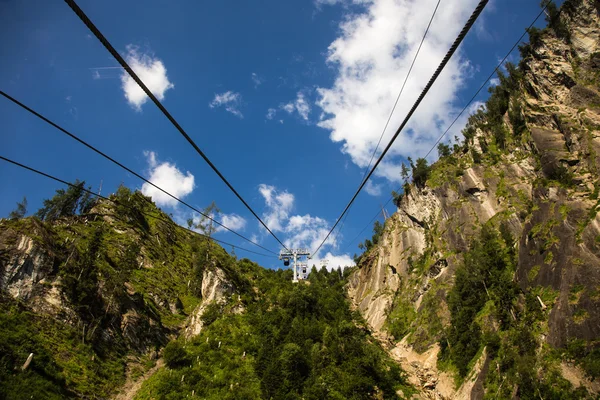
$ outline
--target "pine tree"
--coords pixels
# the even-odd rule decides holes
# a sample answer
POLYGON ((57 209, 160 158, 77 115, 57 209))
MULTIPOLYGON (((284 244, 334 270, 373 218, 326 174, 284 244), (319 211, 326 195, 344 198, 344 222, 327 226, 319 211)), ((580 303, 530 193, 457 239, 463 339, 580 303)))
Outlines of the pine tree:
POLYGON ((76 180, 76 182, 66 190, 62 189, 56 190, 56 193, 53 198, 44 200, 43 207, 38 210, 35 215, 43 220, 54 220, 62 217, 75 215, 82 202, 81 201, 84 192, 85 181, 76 180))
POLYGON ((409 170, 404 163, 402 163, 401 170, 401 176, 405 183, 408 181, 408 174, 409 170))
POLYGON ((440 158, 449 156, 451 154, 450 149, 450 148, 447 144, 441 143, 439 143, 437 147, 438 153, 438 154, 440 158))
POLYGON ((203 234, 207 237, 207 252, 206 256, 208 260, 208 256, 210 249, 210 239, 217 229, 214 224, 214 219, 220 210, 214 201, 203 210, 203 215, 201 215, 200 220, 196 225, 195 228, 200 229, 203 234))
POLYGON ((27 212, 27 201, 26 197, 23 197, 23 199, 21 202, 17 202, 17 206, 15 210, 11 211, 9 215, 9 219, 20 219, 24 217, 27 212))
POLYGON ((420 188, 423 188, 429 176, 430 170, 427 160, 423 158, 418 158, 415 165, 411 163, 412 167, 412 171, 413 181, 416 186, 420 188))

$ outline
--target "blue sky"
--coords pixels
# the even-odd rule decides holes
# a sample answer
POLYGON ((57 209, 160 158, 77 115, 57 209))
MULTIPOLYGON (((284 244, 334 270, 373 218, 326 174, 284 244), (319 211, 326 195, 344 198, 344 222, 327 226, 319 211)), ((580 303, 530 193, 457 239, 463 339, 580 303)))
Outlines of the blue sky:
MULTIPOLYGON (((78 4, 128 61, 201 148, 285 243, 315 248, 355 191, 437 1, 433 0, 352 0, 226 1, 210 2, 150 0, 144 2, 79 0, 78 4)), ((114 60, 62 0, 4 0, 0 2, 0 89, 21 101, 200 209, 214 200, 222 211, 222 222, 278 252, 279 247, 151 102, 145 102, 137 87, 128 83, 114 60)), ((407 156, 422 157, 540 10, 538 0, 492 1, 428 96, 375 175, 368 191, 361 193, 335 242, 328 243, 318 256, 338 264, 348 262, 358 242, 350 243, 399 184, 398 166, 407 156)), ((181 222, 192 216, 185 207, 171 204, 145 187, 134 177, 2 98, 0 102, 0 154, 70 181, 80 179, 107 195, 121 183, 153 195, 161 207, 181 222)), ((398 125, 476 5, 477 0, 443 0, 383 143, 398 125)), ((0 162, 1 183, 0 215, 6 216, 25 195, 32 213, 58 188, 56 183, 0 162)), ((217 237, 248 248, 255 248, 226 232, 218 232, 217 237)), ((266 267, 279 267, 279 260, 248 255, 266 267)), ((465 118, 450 135, 459 134, 465 118)))

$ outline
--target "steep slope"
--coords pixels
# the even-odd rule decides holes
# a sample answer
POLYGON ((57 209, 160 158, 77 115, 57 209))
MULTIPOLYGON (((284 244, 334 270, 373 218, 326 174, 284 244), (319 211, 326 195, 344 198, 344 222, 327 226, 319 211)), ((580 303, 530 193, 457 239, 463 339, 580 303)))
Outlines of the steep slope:
POLYGON ((122 187, 108 200, 89 202, 77 184, 44 202, 44 208, 33 217, 0 221, 0 399, 105 398, 175 399, 191 397, 220 399, 369 398, 391 399, 411 395, 414 390, 407 384, 400 369, 371 337, 360 315, 351 311, 344 290, 346 281, 341 271, 312 271, 309 281, 293 285, 291 271, 269 271, 246 259, 238 260, 217 244, 180 227, 141 194, 122 187))
POLYGON ((398 202, 398 212, 388 219, 378 244, 361 256, 359 267, 349 279, 348 292, 356 307, 412 375, 412 382, 422 387, 426 396, 446 398, 513 396, 527 399, 531 393, 544 397, 559 393, 584 396, 584 388, 575 394, 571 390, 584 383, 591 396, 598 393, 599 384, 590 381, 600 376, 600 218, 598 214, 600 151, 600 5, 596 0, 566 1, 559 18, 550 12, 550 28, 530 33, 531 43, 522 47, 523 59, 518 68, 511 67, 494 90, 485 108, 472 117, 464 131, 465 141, 430 168, 426 185, 411 185, 398 202), (447 387, 448 374, 440 369, 455 373, 457 387, 447 387), (518 347, 526 336, 531 353, 518 347), (585 379, 572 379, 572 370, 585 379), (525 375, 540 383, 525 382, 525 375), (486 265, 490 258, 499 265, 486 265))
POLYGON ((14 220, 0 220, 0 283, 1 305, 0 344, 2 356, 0 367, 0 398, 44 398, 85 397, 106 398, 128 378, 133 380, 155 364, 159 350, 183 329, 199 331, 196 320, 188 315, 197 315, 208 303, 232 296, 239 278, 237 272, 226 267, 230 257, 221 247, 184 230, 177 229, 169 218, 140 193, 122 187, 110 198, 115 202, 99 201, 85 214, 58 218, 51 221, 40 221, 37 217, 14 220), (32 362, 24 373, 15 373, 32 352, 32 362))

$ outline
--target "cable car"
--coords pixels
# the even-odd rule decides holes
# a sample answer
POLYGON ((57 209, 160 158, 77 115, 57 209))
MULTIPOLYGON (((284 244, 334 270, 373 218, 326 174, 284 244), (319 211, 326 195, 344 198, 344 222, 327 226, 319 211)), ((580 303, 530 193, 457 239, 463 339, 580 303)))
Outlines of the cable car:
POLYGON ((290 259, 288 257, 284 257, 283 260, 284 266, 289 266, 290 264, 290 259))

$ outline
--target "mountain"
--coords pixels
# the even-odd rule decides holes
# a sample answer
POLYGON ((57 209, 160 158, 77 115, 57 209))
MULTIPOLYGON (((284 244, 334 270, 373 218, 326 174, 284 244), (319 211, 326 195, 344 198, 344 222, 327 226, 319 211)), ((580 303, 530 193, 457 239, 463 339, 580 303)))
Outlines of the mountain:
POLYGON ((471 116, 460 140, 439 146, 440 159, 430 167, 423 158, 411 163, 412 179, 394 199, 399 210, 382 224, 376 223, 373 237, 360 246, 364 253, 356 257, 357 267, 342 271, 312 270, 307 281, 293 284, 291 270, 267 270, 247 259, 240 259, 206 236, 176 224, 145 195, 122 187, 108 198, 93 200, 82 181, 56 192, 33 217, 24 217, 26 201, 7 219, 0 219, 0 399, 118 398, 155 399, 203 398, 210 399, 591 399, 600 397, 600 42, 600 2, 596 0, 566 0, 559 10, 550 3, 546 13, 548 28, 529 30, 529 42, 520 46, 522 58, 518 65, 507 64, 484 107, 471 116))
POLYGON ((600 205, 598 196, 600 191, 600 2, 591 0, 566 1, 560 10, 550 6, 546 12, 549 25, 545 30, 531 29, 530 42, 519 47, 523 57, 518 66, 508 64, 485 106, 472 116, 463 132, 464 141, 440 149, 440 160, 429 167, 421 161, 412 166, 413 183, 406 183, 404 193, 396 196, 397 210, 365 245, 368 250, 357 258, 359 268, 349 277, 348 294, 381 342, 408 373, 409 381, 421 391, 423 398, 596 398, 600 393, 600 205))
POLYGON ((66 190, 60 189, 34 217, 0 220, 0 399, 106 398, 169 399, 194 397, 212 399, 248 399, 393 398, 414 392, 396 363, 371 336, 359 313, 351 311, 345 295, 346 278, 341 271, 312 270, 309 281, 293 285, 291 270, 267 270, 246 259, 238 259, 207 238, 177 225, 146 196, 122 187, 108 199, 95 201, 86 196, 81 181, 66 190))

